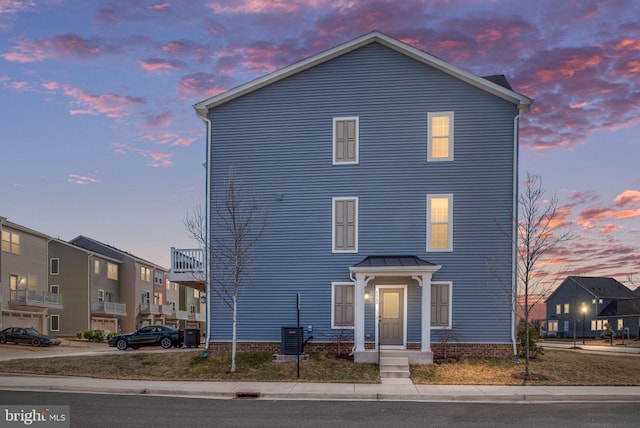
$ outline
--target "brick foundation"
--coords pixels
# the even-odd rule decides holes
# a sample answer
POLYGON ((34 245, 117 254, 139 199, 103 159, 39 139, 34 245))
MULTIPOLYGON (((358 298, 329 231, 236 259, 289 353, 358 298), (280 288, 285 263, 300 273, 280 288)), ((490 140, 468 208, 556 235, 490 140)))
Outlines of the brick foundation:
MULTIPOLYGON (((463 356, 484 357, 492 357, 505 358, 513 356, 513 348, 511 344, 507 343, 451 343, 446 345, 446 351, 447 357, 459 357, 463 356)), ((346 354, 351 352, 353 344, 346 342, 342 343, 320 342, 308 342, 304 348, 304 352, 331 354, 346 354)), ((280 353, 281 349, 281 343, 277 342, 237 342, 237 352, 261 352, 280 353)), ((230 352, 231 348, 231 342, 210 342, 209 350, 223 352, 230 352)), ((431 348, 435 358, 440 358, 444 357, 444 345, 440 343, 432 343, 431 348)), ((420 350, 420 343, 409 343, 406 349, 415 350, 420 350)), ((365 349, 370 350, 375 349, 375 343, 365 343, 365 349)))

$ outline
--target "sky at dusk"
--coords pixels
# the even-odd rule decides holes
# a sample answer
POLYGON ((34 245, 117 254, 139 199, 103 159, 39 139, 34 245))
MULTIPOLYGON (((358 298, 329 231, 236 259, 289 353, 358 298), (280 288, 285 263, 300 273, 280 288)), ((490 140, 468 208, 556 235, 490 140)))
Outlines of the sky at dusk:
POLYGON ((184 1, 180 0, 0 0, 0 217, 66 241, 83 234, 169 268, 170 247, 193 248, 197 244, 186 236, 183 220, 205 197, 205 126, 195 115, 192 104, 377 29, 477 75, 505 74, 516 91, 536 100, 521 122, 520 174, 540 174, 547 196, 558 196, 560 230, 570 227, 576 238, 552 254, 547 269, 565 274, 613 277, 630 286, 629 275, 640 285, 640 0, 439 1, 259 0, 184 1))

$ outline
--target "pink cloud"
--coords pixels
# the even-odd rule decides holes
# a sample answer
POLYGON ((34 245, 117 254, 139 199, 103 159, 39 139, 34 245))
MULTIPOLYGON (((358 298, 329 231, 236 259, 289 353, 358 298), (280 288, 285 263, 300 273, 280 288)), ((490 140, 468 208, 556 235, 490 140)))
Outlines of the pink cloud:
POLYGON ((170 153, 147 150, 120 143, 113 143, 112 148, 115 154, 125 155, 129 153, 133 153, 149 159, 148 166, 155 168, 173 166, 173 155, 170 153))
POLYGON ((144 70, 155 73, 159 72, 168 71, 172 71, 184 68, 185 65, 182 61, 174 60, 173 61, 156 58, 148 58, 150 59, 140 60, 138 62, 144 70))
POLYGON ((620 194, 615 198, 615 202, 616 206, 622 207, 628 205, 635 205, 640 203, 640 191, 636 190, 626 190, 620 194))
POLYGON ((90 58, 94 58, 101 54, 104 48, 101 40, 97 38, 85 38, 71 34, 52 37, 49 39, 43 37, 32 40, 22 40, 17 42, 11 52, 5 53, 0 55, 4 59, 11 62, 27 63, 40 62, 52 58, 71 56, 85 59, 90 58))
POLYGON ((607 224, 603 226, 599 229, 601 233, 606 233, 618 230, 622 228, 618 225, 611 223, 612 224, 607 224))
POLYGON ((192 145, 199 138, 185 135, 194 131, 187 131, 189 130, 178 133, 172 132, 159 132, 149 133, 145 135, 140 139, 144 140, 149 141, 155 144, 161 145, 176 146, 181 146, 188 147, 192 145))
POLYGON ((44 87, 44 88, 52 91, 58 89, 59 87, 58 83, 53 81, 51 82, 46 82, 41 85, 44 87))
POLYGON ((202 72, 197 73, 185 76, 178 82, 177 93, 183 96, 196 97, 202 100, 220 93, 228 89, 227 85, 231 82, 229 78, 219 76, 202 72))
POLYGON ((171 7, 170 3, 166 2, 164 3, 152 5, 147 7, 147 9, 152 10, 161 11, 170 9, 171 7))
POLYGON ((128 116, 132 107, 147 104, 143 98, 130 96, 124 96, 116 94, 92 94, 85 90, 68 86, 65 86, 63 94, 72 98, 74 104, 80 107, 70 111, 72 115, 80 114, 99 115, 104 115, 111 118, 122 118, 128 116))

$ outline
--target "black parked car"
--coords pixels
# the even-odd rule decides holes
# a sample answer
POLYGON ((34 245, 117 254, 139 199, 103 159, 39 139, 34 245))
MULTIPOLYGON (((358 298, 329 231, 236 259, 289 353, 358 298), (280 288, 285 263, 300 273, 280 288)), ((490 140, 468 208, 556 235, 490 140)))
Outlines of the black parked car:
POLYGON ((5 343, 12 342, 16 344, 30 344, 34 346, 45 346, 58 345, 62 342, 58 338, 42 334, 33 328, 8 327, 0 332, 0 343, 4 344, 5 343))
POLYGON ((165 349, 169 349, 172 346, 179 347, 183 345, 184 338, 183 331, 173 327, 162 325, 154 325, 141 328, 133 333, 129 333, 113 336, 108 342, 109 346, 118 348, 120 350, 124 350, 130 347, 134 349, 144 346, 160 346, 165 349))

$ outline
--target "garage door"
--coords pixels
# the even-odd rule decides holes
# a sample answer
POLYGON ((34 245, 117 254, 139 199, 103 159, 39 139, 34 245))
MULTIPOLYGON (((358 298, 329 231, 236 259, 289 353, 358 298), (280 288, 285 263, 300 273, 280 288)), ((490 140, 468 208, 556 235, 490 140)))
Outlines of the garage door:
POLYGON ((23 327, 21 328, 31 327, 41 332, 46 333, 46 332, 43 328, 43 322, 44 318, 43 314, 35 313, 6 312, 2 312, 2 325, 3 329, 10 327, 23 327))
POLYGON ((93 317, 91 325, 92 325, 92 329, 97 330, 101 330, 114 333, 118 332, 118 328, 117 319, 111 318, 97 318, 93 317))

